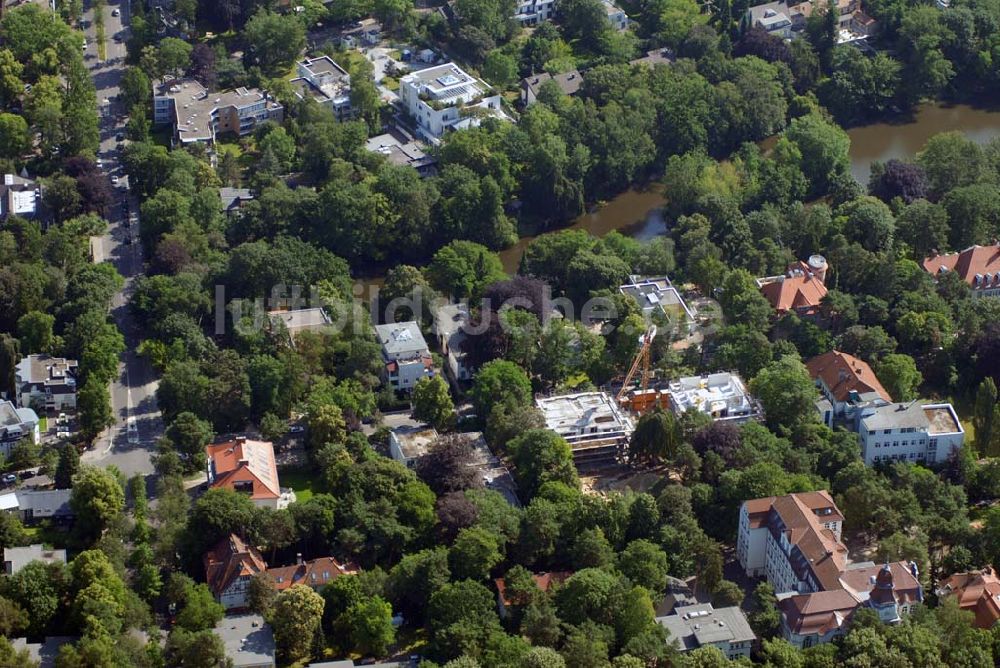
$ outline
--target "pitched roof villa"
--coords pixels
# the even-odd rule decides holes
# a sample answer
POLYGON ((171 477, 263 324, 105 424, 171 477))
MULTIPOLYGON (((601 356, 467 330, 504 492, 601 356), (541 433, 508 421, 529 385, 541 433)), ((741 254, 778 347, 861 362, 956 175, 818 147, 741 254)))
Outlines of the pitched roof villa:
POLYGON ((887 403, 893 401, 869 365, 864 361, 849 354, 833 350, 810 359, 806 364, 807 370, 813 379, 821 382, 825 394, 838 402, 852 402, 855 396, 860 399, 871 398, 880 398, 887 403))
POLYGON ((277 508, 284 507, 294 499, 294 494, 290 492, 283 492, 280 487, 273 447, 270 442, 250 440, 243 437, 238 437, 232 440, 208 445, 206 451, 208 459, 207 468, 208 480, 212 488, 226 488, 248 494, 255 504, 277 508))
POLYGON ((1000 295, 1000 242, 989 246, 973 245, 959 252, 941 255, 935 253, 923 261, 923 266, 926 271, 934 276, 951 271, 956 273, 963 281, 969 285, 974 297, 1000 295))

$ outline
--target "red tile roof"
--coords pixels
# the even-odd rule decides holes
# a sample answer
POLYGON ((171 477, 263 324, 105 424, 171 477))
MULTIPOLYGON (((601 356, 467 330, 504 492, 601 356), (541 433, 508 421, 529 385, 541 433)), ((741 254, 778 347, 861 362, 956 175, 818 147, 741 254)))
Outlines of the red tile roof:
MULTIPOLYGON (((840 573, 848 566, 847 549, 830 529, 824 528, 822 524, 843 517, 826 491, 807 499, 794 494, 776 498, 772 504, 772 512, 779 516, 789 543, 796 546, 805 560, 796 562, 791 565, 800 579, 804 581, 806 569, 810 570, 822 589, 839 588, 840 573), (834 512, 821 518, 813 511, 822 508, 832 508, 834 512)), ((777 531, 779 525, 770 522, 772 532, 777 531)))
POLYGON ((1000 287, 1000 244, 988 246, 974 245, 960 252, 943 255, 937 255, 926 258, 923 263, 924 269, 933 275, 937 275, 943 271, 953 271, 975 290, 987 288, 991 289, 1000 287), (977 274, 984 279, 981 283, 976 283, 977 274))
POLYGON ((992 569, 988 568, 981 571, 955 574, 939 583, 937 591, 940 598, 955 597, 960 608, 972 612, 975 616, 975 626, 984 629, 991 629, 1000 619, 1000 579, 992 569))
POLYGON ((267 569, 267 573, 274 579, 276 590, 281 591, 297 584, 307 585, 313 588, 319 588, 343 575, 353 575, 359 573, 359 568, 355 565, 350 563, 342 564, 332 557, 324 557, 288 566, 267 569))
POLYGON ((251 499, 277 499, 281 494, 273 447, 270 442, 248 440, 242 437, 230 441, 208 445, 206 450, 215 478, 211 486, 215 488, 223 488, 236 489, 249 483, 252 490, 251 499))
POLYGON ((266 570, 267 565, 262 556, 256 548, 247 544, 239 535, 231 534, 226 538, 220 541, 214 548, 204 555, 203 561, 206 573, 206 581, 209 588, 215 595, 219 595, 226 591, 235 580, 242 576, 252 576, 266 570))
POLYGON ((782 599, 777 605, 785 617, 785 623, 792 632, 798 635, 824 635, 842 626, 853 614, 860 601, 849 591, 842 589, 797 595, 782 599))
POLYGON ((887 402, 892 403, 891 397, 881 384, 871 368, 866 362, 846 353, 838 351, 831 351, 808 360, 806 366, 813 379, 820 379, 837 401, 843 402, 848 400, 852 391, 861 394, 874 392, 887 402))
POLYGON ((872 565, 865 568, 853 568, 844 572, 841 577, 844 588, 858 593, 869 591, 871 600, 878 602, 889 602, 888 600, 879 601, 879 596, 887 591, 891 591, 897 603, 902 604, 919 602, 922 597, 921 585, 916 577, 911 573, 908 563, 904 561, 889 563, 889 569, 885 570, 885 565, 872 565), (873 577, 877 585, 891 585, 891 589, 876 589, 872 582, 873 577))
MULTIPOLYGON (((548 592, 555 585, 560 584, 572 576, 572 572, 561 571, 555 572, 546 572, 538 574, 533 574, 534 581, 541 591, 548 592)), ((512 604, 512 602, 506 598, 506 584, 504 578, 499 578, 494 581, 497 588, 501 604, 506 607, 512 604)), ((515 600, 513 604, 519 604, 515 600)))
POLYGON ((802 275, 785 276, 780 279, 763 283, 760 288, 762 293, 776 311, 782 314, 793 310, 805 314, 814 314, 827 293, 827 289, 820 279, 810 274, 802 275))

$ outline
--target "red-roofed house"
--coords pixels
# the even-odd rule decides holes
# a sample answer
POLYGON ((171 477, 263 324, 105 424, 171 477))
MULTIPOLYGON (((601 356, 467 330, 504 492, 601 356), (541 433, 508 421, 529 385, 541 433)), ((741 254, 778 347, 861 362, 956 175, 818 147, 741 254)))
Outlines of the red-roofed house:
POLYGON ((804 317, 814 317, 818 315, 821 301, 826 295, 825 278, 828 265, 823 256, 815 255, 810 257, 808 262, 798 262, 790 266, 785 274, 757 279, 757 284, 763 294, 779 316, 792 312, 804 317))
POLYGON ((225 488, 247 494, 256 505, 278 509, 283 508, 295 500, 294 492, 284 491, 280 488, 273 447, 270 442, 248 440, 242 436, 233 440, 206 446, 208 462, 207 467, 208 482, 212 488, 225 488))
POLYGON ((247 603, 247 591, 252 577, 266 570, 267 565, 259 551, 236 534, 232 534, 220 542, 211 550, 204 555, 203 559, 208 587, 226 610, 246 608, 247 603))
POLYGON ((847 548, 841 542, 842 514, 826 490, 749 500, 741 506, 737 544, 737 558, 749 577, 764 576, 778 597, 783 619, 783 633, 786 640, 800 648, 829 641, 844 632, 844 625, 856 608, 862 605, 874 609, 884 623, 897 623, 915 604, 924 601, 915 563, 900 562, 878 566, 872 562, 850 563, 847 548))
POLYGON ((954 272, 969 286, 974 298, 986 296, 1000 296, 1000 243, 987 246, 974 245, 957 253, 930 256, 923 261, 923 268, 934 277, 950 271, 954 272))
POLYGON ((304 562, 299 554, 296 564, 282 567, 271 568, 266 571, 274 580, 276 590, 281 591, 297 584, 303 584, 317 590, 342 575, 354 575, 360 572, 358 567, 354 564, 348 563, 342 564, 332 557, 324 557, 304 562))
POLYGON ((893 401, 867 363, 849 354, 838 351, 830 351, 809 360, 806 364, 807 369, 825 398, 829 401, 832 408, 831 423, 833 417, 853 418, 856 410, 859 406, 886 405, 893 401))
POLYGON ((986 568, 981 571, 954 574, 939 583, 936 592, 939 599, 954 597, 961 609, 971 612, 975 615, 975 625, 980 629, 991 630, 1000 620, 1000 579, 992 568, 986 568))
MULTIPOLYGON (((555 586, 561 584, 571 576, 573 572, 560 571, 555 572, 546 572, 532 575, 533 580, 540 590, 547 593, 555 586)), ((508 607, 512 605, 522 605, 526 602, 518 599, 514 601, 507 589, 505 579, 497 577, 494 581, 498 594, 498 607, 501 618, 506 618, 508 611, 508 607)))

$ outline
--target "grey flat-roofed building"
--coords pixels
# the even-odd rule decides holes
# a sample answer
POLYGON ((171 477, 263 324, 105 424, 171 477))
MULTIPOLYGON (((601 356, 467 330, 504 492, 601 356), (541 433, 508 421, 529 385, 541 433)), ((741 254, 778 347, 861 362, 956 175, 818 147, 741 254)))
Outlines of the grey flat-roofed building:
POLYGON ((15 638, 10 641, 15 650, 27 649, 32 660, 38 663, 39 668, 53 668, 60 649, 63 645, 76 643, 79 638, 68 636, 47 636, 42 643, 29 643, 26 638, 15 638))
POLYGON ((422 176, 428 176, 434 173, 435 159, 426 153, 421 145, 414 141, 398 137, 391 133, 386 133, 368 139, 365 147, 367 151, 383 155, 389 163, 398 166, 411 166, 422 176))
POLYGON ((227 658, 232 660, 234 668, 275 668, 275 643, 272 629, 261 616, 252 614, 226 617, 215 626, 215 633, 223 641, 227 658))
POLYGON ((60 563, 65 564, 67 560, 66 549, 47 549, 41 544, 34 544, 29 546, 5 548, 3 552, 5 573, 12 576, 33 561, 41 561, 45 563, 60 563))
POLYGON ((386 378, 393 388, 399 390, 412 390, 417 381, 425 377, 433 377, 433 361, 425 340, 416 322, 408 322, 385 324, 376 326, 376 334, 382 349, 386 378))
POLYGON ((742 611, 736 606, 716 609, 709 603, 676 607, 671 615, 656 618, 657 622, 667 630, 670 636, 668 642, 672 641, 679 650, 683 652, 706 646, 715 646, 730 659, 749 656, 756 637, 742 611))
POLYGON ((73 518, 74 514, 70 506, 70 501, 72 490, 68 489, 61 489, 57 490, 20 490, 15 493, 18 503, 18 510, 22 521, 29 523, 41 519, 53 519, 59 521, 67 521, 73 518))
POLYGON ((937 404, 915 401, 910 402, 866 407, 860 411, 857 426, 864 461, 869 464, 881 461, 900 461, 936 463, 945 461, 951 453, 964 445, 964 428, 950 403, 937 404))

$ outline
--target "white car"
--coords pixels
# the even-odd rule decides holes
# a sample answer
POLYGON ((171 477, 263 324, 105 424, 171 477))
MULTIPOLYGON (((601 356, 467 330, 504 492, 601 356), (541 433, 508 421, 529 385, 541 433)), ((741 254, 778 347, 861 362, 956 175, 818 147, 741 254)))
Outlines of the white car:
POLYGON ((134 417, 129 417, 127 423, 127 439, 130 444, 136 444, 139 440, 139 436, 136 422, 134 417))
POLYGON ((111 13, 112 17, 116 17, 120 16, 120 11, 118 8, 114 8, 111 13))
POLYGON ((119 177, 116 175, 112 175, 111 178, 111 182, 113 186, 118 186, 119 182, 119 177))
POLYGON ((86 39, 84 39, 82 45, 82 49, 85 50, 87 49, 88 45, 88 43, 86 39))
POLYGON ((68 418, 66 414, 64 413, 59 413, 59 414, 56 421, 57 425, 60 425, 68 423, 68 418))

